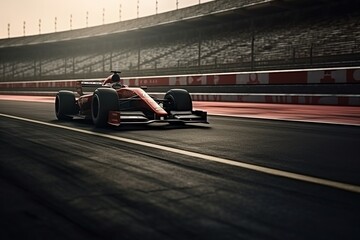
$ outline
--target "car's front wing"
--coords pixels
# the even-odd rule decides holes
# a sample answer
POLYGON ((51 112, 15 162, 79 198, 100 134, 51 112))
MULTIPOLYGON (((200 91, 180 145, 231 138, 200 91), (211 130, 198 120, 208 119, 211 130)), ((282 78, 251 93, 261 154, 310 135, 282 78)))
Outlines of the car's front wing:
POLYGON ((117 126, 128 124, 145 124, 166 122, 171 123, 207 123, 207 112, 197 110, 195 111, 172 111, 165 117, 159 117, 155 116, 152 118, 148 118, 143 112, 139 111, 110 111, 108 115, 108 124, 112 125, 117 126))

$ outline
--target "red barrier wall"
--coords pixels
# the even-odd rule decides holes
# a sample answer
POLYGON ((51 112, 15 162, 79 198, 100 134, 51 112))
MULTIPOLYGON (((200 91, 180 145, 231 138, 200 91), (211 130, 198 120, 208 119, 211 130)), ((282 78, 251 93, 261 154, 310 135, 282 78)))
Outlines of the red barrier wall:
POLYGON ((151 77, 131 78, 124 78, 124 83, 130 86, 139 86, 143 85, 152 86, 176 86, 199 85, 238 85, 261 84, 310 84, 333 83, 360 83, 360 67, 355 68, 341 69, 329 69, 307 70, 280 71, 258 72, 246 72, 223 74, 190 75, 180 76, 151 77))
MULTIPOLYGON (((238 85, 261 84, 273 84, 277 85, 282 84, 312 84, 333 83, 337 84, 352 83, 360 83, 360 67, 356 67, 352 68, 323 69, 311 70, 299 70, 256 72, 223 73, 215 74, 198 75, 168 76, 129 78, 122 78, 125 84, 129 86, 171 86, 206 85, 210 86, 223 85, 238 85)), ((6 89, 17 88, 28 88, 71 87, 76 87, 76 80, 55 80, 51 81, 39 81, 17 82, 8 82, 0 83, 0 88, 6 89)))

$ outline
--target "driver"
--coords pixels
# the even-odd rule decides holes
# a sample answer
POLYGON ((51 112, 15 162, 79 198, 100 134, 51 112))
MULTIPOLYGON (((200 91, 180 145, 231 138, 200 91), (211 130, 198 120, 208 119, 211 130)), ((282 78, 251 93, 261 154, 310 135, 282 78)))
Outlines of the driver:
POLYGON ((115 72, 104 81, 103 86, 119 87, 123 87, 123 86, 121 82, 120 75, 116 72, 115 72))

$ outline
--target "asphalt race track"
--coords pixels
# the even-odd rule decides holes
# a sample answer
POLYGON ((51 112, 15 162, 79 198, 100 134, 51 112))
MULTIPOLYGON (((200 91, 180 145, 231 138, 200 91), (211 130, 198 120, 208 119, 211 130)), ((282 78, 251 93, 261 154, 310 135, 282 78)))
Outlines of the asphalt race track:
POLYGON ((9 101, 0 101, 0 225, 0 239, 258 239, 360 239, 360 128, 356 126, 214 116, 209 117, 209 125, 189 125, 176 127, 165 124, 144 126, 95 129, 90 121, 78 120, 62 122, 56 120, 52 103, 9 101))

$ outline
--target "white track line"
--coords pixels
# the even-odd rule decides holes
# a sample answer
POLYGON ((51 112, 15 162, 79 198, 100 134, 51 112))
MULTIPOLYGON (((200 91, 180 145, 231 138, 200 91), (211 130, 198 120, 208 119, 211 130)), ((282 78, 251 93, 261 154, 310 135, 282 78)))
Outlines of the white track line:
POLYGON ((307 182, 343 190, 358 193, 360 193, 360 186, 324 179, 300 174, 270 168, 242 162, 226 159, 222 158, 194 152, 174 148, 151 143, 121 137, 104 134, 90 131, 86 130, 78 129, 66 126, 49 123, 15 116, 0 113, 0 116, 4 117, 28 122, 56 128, 64 129, 80 133, 101 137, 118 141, 142 146, 156 149, 175 153, 191 157, 193 157, 205 160, 229 165, 251 170, 276 176, 307 182))

